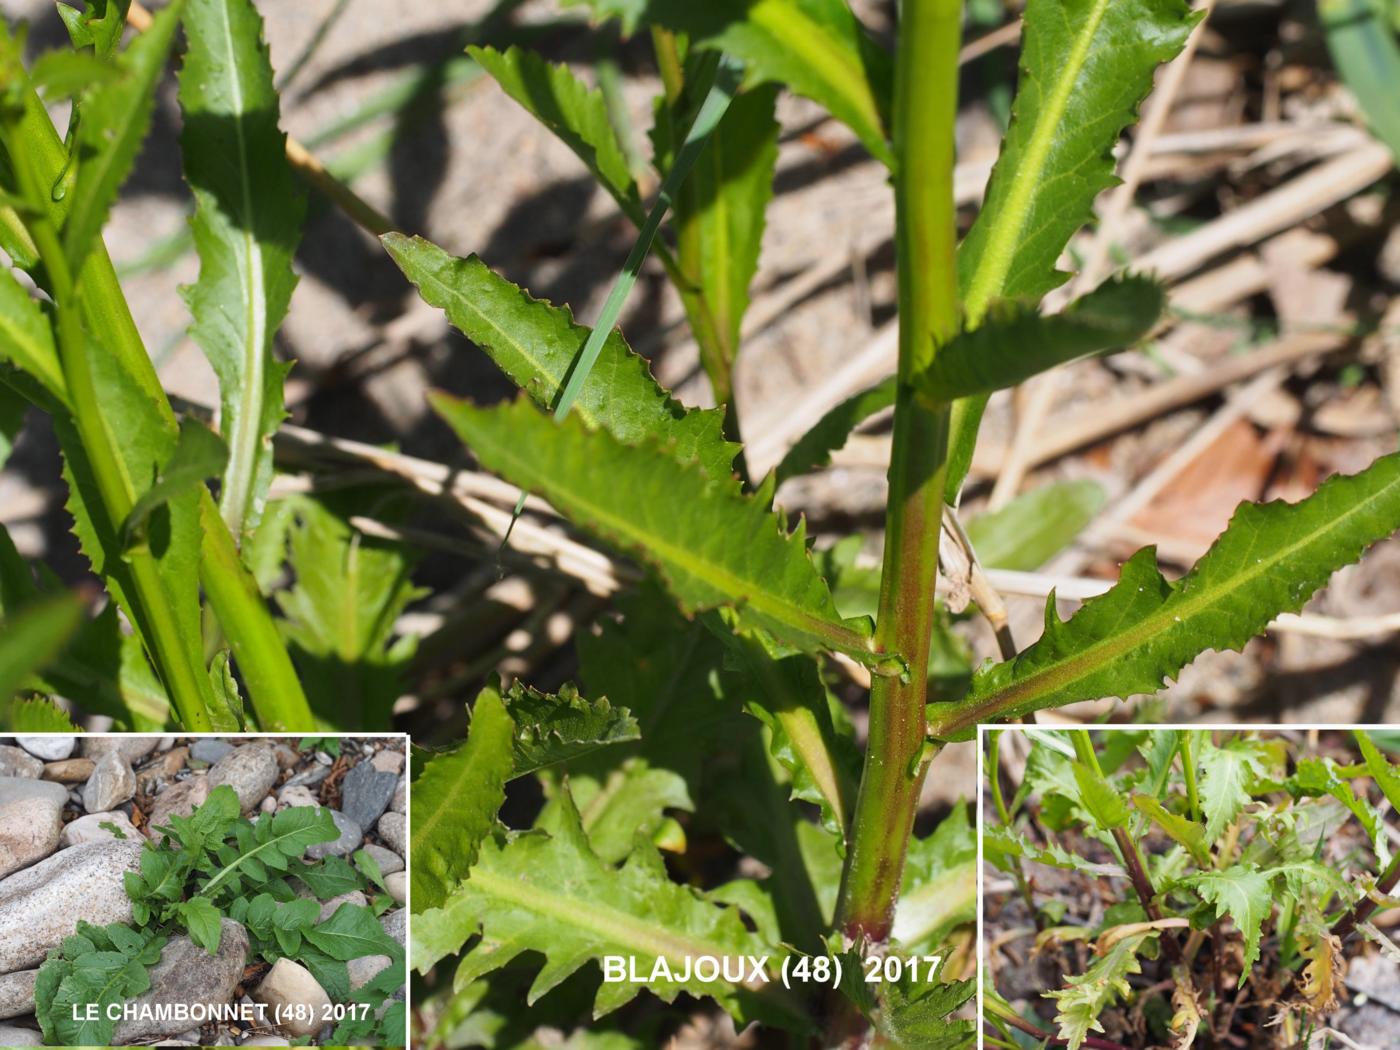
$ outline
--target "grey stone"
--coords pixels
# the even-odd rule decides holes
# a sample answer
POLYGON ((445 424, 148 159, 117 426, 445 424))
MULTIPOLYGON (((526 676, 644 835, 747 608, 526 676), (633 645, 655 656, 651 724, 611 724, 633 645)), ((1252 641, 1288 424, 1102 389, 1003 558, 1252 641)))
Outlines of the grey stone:
POLYGON ((262 800, 259 807, 262 812, 267 813, 271 813, 276 811, 278 807, 277 801, 273 796, 269 795, 262 800))
POLYGON ((385 877, 385 886, 389 894, 397 903, 402 904, 406 903, 407 889, 407 876, 406 872, 399 871, 385 877))
MULTIPOLYGON (((231 919, 222 918, 219 950, 212 956, 185 936, 174 937, 164 947, 160 961, 150 970, 151 988, 130 1003, 138 1010, 147 1007, 162 1008, 177 1004, 221 1006, 231 1001, 247 960, 249 941, 244 927, 231 919)), ((118 1022, 113 1041, 122 1044, 176 1034, 180 1022, 145 1019, 138 1016, 118 1022)))
POLYGON ((41 1033, 32 1029, 6 1025, 0 1025, 0 1047, 27 1047, 44 1045, 42 1041, 41 1033))
POLYGON ((370 762, 362 761, 350 769, 342 782, 342 810, 363 828, 371 827, 387 809, 397 788, 398 775, 377 770, 370 762))
POLYGON ((196 740, 190 748, 190 756, 195 759, 214 764, 234 750, 234 746, 226 741, 221 739, 204 737, 196 740))
POLYGON ((319 765, 314 765, 288 779, 285 786, 290 787, 299 786, 308 788, 318 786, 328 777, 330 771, 328 767, 319 765))
POLYGON ((117 751, 130 763, 134 765, 154 751, 163 738, 151 735, 115 734, 106 735, 86 734, 82 740, 81 754, 96 760, 109 751, 117 751))
POLYGON ((338 839, 328 842, 314 844, 307 849, 306 856, 312 859, 321 859, 327 856, 347 856, 357 849, 363 841, 363 832, 359 824, 339 810, 329 810, 340 835, 338 839))
POLYGON ((385 932, 399 943, 401 947, 406 947, 406 910, 401 908, 384 914, 380 920, 385 932))
POLYGON ((0 878, 43 859, 57 848, 62 822, 62 808, 68 797, 67 792, 61 785, 25 777, 1 777, 0 782, 0 878))
POLYGON ((133 798, 136 790, 136 778, 129 761, 114 749, 105 753, 98 758, 93 772, 82 789, 83 808, 90 813, 109 811, 116 806, 133 798))
POLYGON ((398 775, 403 771, 404 759, 402 752, 396 750, 386 749, 375 753, 371 759, 371 763, 375 769, 398 775))
POLYGON ((301 762, 301 756, 295 749, 283 744, 278 744, 274 749, 274 755, 280 768, 285 771, 296 767, 301 762))
POLYGON ((367 906, 368 901, 365 895, 359 891, 351 891, 329 899, 322 904, 318 918, 318 922, 324 922, 334 914, 342 904, 348 903, 354 905, 367 906))
POLYGON ((309 1021, 288 1017, 278 1026, 292 1038, 314 1035, 320 1028, 331 1003, 326 992, 305 967, 285 957, 277 961, 252 995, 255 1000, 270 1006, 274 1015, 278 1009, 301 1004, 311 1009, 313 1019, 309 1021))
POLYGON ((171 815, 189 816, 195 808, 207 799, 210 787, 207 775, 200 773, 180 782, 169 785, 157 795, 147 821, 146 830, 148 837, 158 841, 160 834, 156 829, 168 823, 171 815))
POLYGON ((380 818, 378 824, 378 832, 388 846, 401 856, 406 856, 406 820, 403 814, 391 811, 380 818))
POLYGON ((235 749, 216 762, 209 772, 209 784, 211 789, 223 784, 231 786, 238 796, 242 810, 246 813, 256 808, 267 795, 276 781, 279 771, 277 763, 270 748, 260 745, 246 745, 235 749))
POLYGON ((82 783, 90 777, 96 764, 93 760, 83 757, 78 757, 43 764, 41 775, 43 779, 59 783, 72 784, 82 783))
POLYGON ((376 844, 366 844, 362 849, 375 860, 379 867, 381 874, 387 875, 404 870, 405 866, 403 858, 393 851, 376 844))
POLYGON ((141 846, 139 842, 112 841, 82 844, 60 852, 23 871, 0 880, 0 974, 39 966, 49 951, 74 931, 78 919, 97 925, 132 921, 131 903, 122 884, 125 871, 138 869, 141 846))
POLYGON ((20 748, 8 745, 0 745, 0 776, 22 778, 38 778, 44 769, 44 762, 20 748))
POLYGON ((32 1013, 35 1007, 35 984, 38 973, 37 969, 23 970, 0 976, 0 1020, 12 1018, 32 1013))
POLYGON ((327 752, 318 750, 314 754, 314 760, 319 763, 328 767, 333 764, 333 758, 327 752))
POLYGON ((17 735, 15 739, 17 744, 31 755, 45 761, 55 761, 68 758, 72 754, 78 737, 70 735, 45 735, 17 735))
POLYGON ((125 841, 141 842, 141 835, 124 812, 116 811, 91 813, 69 823, 63 827, 59 841, 59 848, 63 849, 89 842, 120 841, 120 837, 108 828, 101 827, 103 823, 112 825, 125 836, 125 841))
POLYGON ((384 955, 369 955, 350 960, 347 964, 351 990, 355 991, 367 984, 382 971, 392 964, 391 957, 384 955))
POLYGON ((406 815, 407 793, 407 774, 401 776, 390 807, 391 811, 406 815))
POLYGON ((149 762, 136 772, 138 788, 141 793, 155 793, 163 785, 171 780, 186 766, 189 756, 189 749, 184 747, 166 749, 158 752, 158 757, 149 762))

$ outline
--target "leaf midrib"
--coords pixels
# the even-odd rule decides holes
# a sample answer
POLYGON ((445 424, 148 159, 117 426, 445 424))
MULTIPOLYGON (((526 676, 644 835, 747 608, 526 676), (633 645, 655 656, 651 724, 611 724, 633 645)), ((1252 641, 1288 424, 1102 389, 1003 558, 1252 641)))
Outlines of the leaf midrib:
MULTIPOLYGON (((490 899, 520 906, 567 927, 573 927, 594 935, 606 943, 621 945, 651 956, 678 962, 705 955, 723 958, 739 958, 745 954, 711 942, 667 932, 658 923, 640 919, 628 913, 594 901, 576 899, 554 891, 537 889, 529 880, 501 876, 487 869, 473 869, 464 886, 474 888, 490 899)), ((722 981, 728 988, 737 986, 722 981)))
MULTIPOLYGON (((568 490, 567 498, 604 528, 638 546, 645 552, 653 552, 724 594, 737 604, 744 604, 783 624, 834 643, 844 648, 874 652, 868 640, 848 628, 805 611, 779 596, 770 594, 755 581, 742 579, 727 569, 707 560, 690 558, 686 550, 654 534, 633 527, 629 521, 590 501, 575 490, 568 490)), ((538 469, 531 460, 518 456, 509 446, 496 442, 497 454, 512 463, 520 473, 529 476, 538 469)))
MULTIPOLYGON (((978 720, 983 712, 1014 706, 1031 697, 1058 689, 1087 676, 1152 637, 1163 633, 1178 622, 1186 622, 1208 607, 1220 601, 1222 593, 1244 589, 1272 571, 1277 564, 1297 554, 1330 532, 1343 528, 1351 518, 1368 510, 1400 487, 1400 476, 1370 496, 1354 504, 1341 515, 1327 520, 1325 524, 1266 558, 1256 560, 1253 566, 1218 583, 1179 600, 1181 592, 1177 587, 1158 608, 1147 615, 1137 626, 1107 638, 991 694, 966 713, 978 720)), ((967 722, 964 714, 958 722, 967 722)))
POLYGON ((1008 193, 1000 208, 964 297, 969 326, 980 323, 990 302, 1003 290, 1035 191, 1042 183, 1042 175, 1074 88, 1091 52, 1093 40, 1112 0, 1094 0, 1093 6, 1080 31, 1028 142, 1023 160, 1013 175, 1008 193))
MULTIPOLYGON (((263 413, 264 355, 267 316, 263 261, 259 245, 252 229, 253 204, 251 193, 248 151, 243 122, 244 99, 241 81, 242 66, 237 59, 227 4, 219 4, 224 48, 229 72, 228 83, 232 104, 234 130, 242 200, 242 233, 244 265, 239 268, 240 282, 244 283, 245 325, 243 350, 244 370, 241 410, 235 410, 234 433, 225 477, 224 516, 235 537, 241 535, 255 483, 257 455, 261 441, 259 429, 263 413)), ((240 398, 229 397, 230 406, 237 404, 240 398)))

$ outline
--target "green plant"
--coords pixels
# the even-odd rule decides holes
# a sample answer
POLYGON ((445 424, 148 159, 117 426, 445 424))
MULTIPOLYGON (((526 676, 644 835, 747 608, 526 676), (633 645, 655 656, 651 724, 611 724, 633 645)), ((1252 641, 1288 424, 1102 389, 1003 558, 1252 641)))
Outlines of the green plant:
MULTIPOLYGON (((659 978, 634 984, 605 979, 592 1004, 595 1014, 622 1006, 644 985, 668 1001, 680 991, 709 995, 741 1023, 754 1019, 835 1045, 957 1045, 974 1037, 967 1022, 948 1018, 972 987, 940 981, 847 982, 835 993, 770 985, 675 983, 667 975, 688 954, 836 957, 852 965, 887 952, 907 961, 930 949, 955 950, 958 908, 917 910, 970 875, 951 824, 924 840, 911 835, 919 788, 945 742, 969 738, 976 726, 1087 698, 1152 693, 1204 649, 1239 647, 1400 524, 1400 458, 1386 457, 1356 477, 1332 479, 1301 504, 1245 505, 1199 565, 1179 583, 1165 580, 1150 549, 1126 562, 1118 586, 1062 622, 1051 599, 1043 639, 969 674, 933 597, 941 522, 957 503, 988 394, 1069 359, 1129 346, 1156 324, 1164 291, 1146 276, 1115 277, 1049 317, 1039 300, 1067 277, 1055 263, 1113 177, 1110 150, 1150 87, 1154 67, 1178 53, 1196 19, 1182 3, 1029 3, 1025 17, 1021 88, 981 212, 958 245, 951 183, 960 5, 905 0, 892 61, 838 1, 694 4, 590 3, 596 16, 650 31, 666 93, 657 100, 658 143, 708 89, 717 54, 743 62, 745 89, 734 102, 767 107, 774 82, 823 105, 890 167, 895 199, 900 334, 898 374, 830 412, 766 480, 747 476, 719 347, 696 310, 751 275, 746 250, 697 256, 715 277, 680 288, 722 410, 681 409, 613 331, 601 344, 563 310, 527 296, 474 258, 457 259, 423 239, 389 233, 383 243, 423 295, 500 365, 527 396, 492 408, 438 395, 433 404, 484 466, 546 501, 571 523, 644 566, 683 616, 664 616, 661 590, 623 605, 623 625, 579 646, 584 694, 627 707, 641 737, 536 771, 549 800, 532 829, 507 830, 493 820, 518 769, 503 743, 535 718, 489 687, 477 699, 465 748, 429 759, 414 789, 429 822, 416 828, 415 965, 425 971, 464 950, 433 1040, 449 1041, 465 1017, 498 1016, 491 973, 508 985, 525 947, 547 956, 530 996, 589 997, 589 991, 550 992, 589 960, 625 955, 659 978), (772 501, 777 482, 821 465, 868 414, 894 406, 883 572, 858 569, 841 546, 817 560, 772 501), (677 846, 667 811, 685 810, 772 869, 768 879, 690 890, 666 877, 654 851, 677 846), (716 787, 678 751, 726 739, 745 709, 757 717, 772 758, 716 787), (864 665, 873 677, 863 760, 826 682, 833 656, 864 665), (557 411, 568 376, 577 387, 584 343, 599 354, 569 416, 557 411), (826 844, 815 857, 816 830, 780 802, 784 792, 818 807, 826 844), (769 828, 798 827, 766 842, 751 832, 758 810, 769 828), (648 671, 617 672, 646 653, 648 671)), ((473 52, 509 94, 558 134, 636 222, 640 211, 600 94, 588 94, 566 70, 520 53, 473 52)), ((674 244, 687 260, 687 221, 721 230, 734 216, 762 213, 767 180, 735 174, 696 191, 710 206, 689 220, 678 197, 674 244)), ((773 125, 729 111, 716 129, 710 175, 733 150, 768 157, 773 125)), ((668 152, 658 147, 652 163, 665 176, 668 152)))
POLYGON ((125 892, 132 902, 133 928, 118 923, 100 931, 80 922, 78 936, 67 938, 41 967, 35 1000, 45 1033, 71 1044, 107 1045, 115 1028, 101 1008, 138 995, 149 988, 148 967, 157 963, 169 935, 182 930, 211 956, 219 950, 224 916, 243 924, 249 936, 250 958, 270 963, 285 957, 305 965, 335 1003, 356 1003, 368 1008, 349 1015, 337 1025, 333 1038, 340 1044, 362 1039, 373 1045, 397 1045, 405 1028, 406 1003, 390 999, 405 982, 405 953, 376 918, 393 903, 385 893, 376 894, 370 907, 346 902, 322 921, 318 901, 383 884, 376 862, 364 851, 357 852, 354 865, 337 855, 309 862, 303 856, 310 845, 335 840, 340 834, 326 808, 292 807, 251 820, 242 816, 234 789, 221 784, 187 817, 173 815, 157 841, 142 848, 138 870, 125 873, 125 892), (390 957, 390 965, 352 993, 347 961, 376 953, 390 957), (97 1019, 74 1021, 71 1004, 98 1004, 97 1019))
MULTIPOLYGON (((1129 1008, 1147 1019, 1149 1045, 1216 1045, 1255 1024, 1281 1025, 1280 1039, 1290 1044, 1305 1037, 1339 1005, 1348 937, 1358 930, 1393 952, 1388 937, 1368 921, 1379 894, 1388 893, 1399 873, 1377 803, 1397 798, 1397 772, 1364 731, 1330 734, 1321 748, 1270 731, 1128 730, 1114 731, 1032 731, 1024 776, 1008 796, 997 761, 1004 731, 989 732, 988 776, 995 813, 982 835, 987 861, 1012 876, 1020 894, 1014 909, 1034 922, 1035 954, 1048 953, 1072 973, 1044 995, 1054 1003, 1057 1037, 1071 1047, 1119 1048, 1120 1042, 1099 1036, 1129 1008), (1041 891, 1032 875, 1042 864, 1071 872, 1041 891), (1070 964, 1072 945, 1093 943, 1093 949, 1070 964)), ((991 987, 984 1019, 1012 1046, 1021 1032, 1042 1040, 1048 1036, 1035 1013, 1019 1014, 991 987)), ((1009 904, 992 900, 987 913, 1005 926, 1009 904)))

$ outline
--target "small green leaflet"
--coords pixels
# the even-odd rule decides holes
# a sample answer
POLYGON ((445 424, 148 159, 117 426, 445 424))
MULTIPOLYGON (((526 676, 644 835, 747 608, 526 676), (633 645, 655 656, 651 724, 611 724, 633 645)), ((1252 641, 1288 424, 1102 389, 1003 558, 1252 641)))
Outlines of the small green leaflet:
POLYGON ((77 171, 63 228, 64 251, 70 268, 76 275, 106 221, 107 214, 129 172, 149 126, 158 83, 186 0, 173 0, 156 13, 150 28, 135 38, 125 52, 115 58, 122 78, 101 86, 83 101, 76 135, 77 171))
POLYGON ((808 474, 831 463, 831 454, 844 447, 855 427, 878 412, 894 406, 898 386, 893 376, 870 388, 843 401, 831 409, 786 453, 776 469, 776 480, 779 484, 791 477, 808 474))
POLYGON ((509 777, 518 777, 545 767, 565 762, 609 745, 637 740, 641 737, 636 722, 626 708, 613 708, 605 696, 589 702, 571 685, 564 685, 557 696, 541 693, 516 681, 502 699, 515 727, 513 736, 514 764, 509 777))
MULTIPOLYGON (((429 304, 443 309, 450 323, 490 356, 511 380, 544 409, 552 409, 574 364, 591 331, 574 323, 570 310, 536 299, 489 268, 476 255, 459 260, 424 239, 390 233, 381 239, 384 247, 429 304)), ((653 379, 647 361, 629 349, 620 332, 612 331, 604 341, 591 377, 576 400, 573 411, 590 425, 606 429, 621 441, 633 443, 649 436, 665 444, 677 460, 697 463, 714 479, 729 478, 738 447, 723 440, 723 414, 714 410, 686 410, 653 379)))
POLYGON ((1210 867, 1212 862, 1206 840, 1206 831, 1200 824, 1167 810, 1154 796, 1136 792, 1132 798, 1133 805, 1172 839, 1188 851, 1196 863, 1202 867, 1210 867))
POLYGON ((200 262, 199 280, 182 290, 194 321, 191 331, 218 376, 221 398, 221 430, 230 452, 220 492, 220 511, 236 541, 247 537, 259 521, 272 473, 272 435, 284 416, 283 383, 288 367, 273 357, 273 338, 287 310, 296 279, 291 266, 305 211, 305 192, 288 165, 262 19, 250 0, 190 0, 184 23, 188 44, 179 80, 182 167, 196 202, 191 227, 200 262))
POLYGON ((1146 335, 1158 321, 1166 301, 1165 289, 1155 281, 1139 275, 1111 279, 1053 316, 1041 316, 1031 302, 996 302, 976 327, 959 333, 939 348, 930 366, 915 378, 916 390, 933 406, 1014 386, 1040 373, 1085 356, 1128 347, 1146 335))
POLYGON ((1127 877, 1127 871, 1120 866, 1094 863, 1080 857, 1054 842, 1045 847, 1040 847, 1002 826, 990 826, 982 835, 984 852, 988 860, 1003 870, 1012 870, 1009 859, 1020 858, 1062 869, 1077 871, 1096 876, 1127 877))
POLYGON ((844 652, 881 673, 898 672, 899 657, 874 652, 869 620, 842 620, 806 549, 805 526, 786 534, 776 516, 729 484, 712 481, 696 468, 680 465, 655 442, 628 447, 603 430, 591 431, 577 418, 555 423, 524 400, 485 409, 436 394, 432 404, 485 466, 528 491, 538 492, 570 520, 653 566, 681 606, 690 613, 721 606, 736 609, 741 627, 762 630, 791 650, 844 652))
POLYGON ((1248 741, 1232 741, 1218 748, 1203 739, 1198 761, 1202 773, 1199 788, 1202 811, 1206 818, 1205 837, 1207 845, 1213 844, 1236 817, 1251 797, 1248 788, 1253 780, 1267 777, 1270 771, 1256 748, 1248 741))
POLYGON ((473 707, 471 725, 466 744, 461 749, 429 760, 413 786, 414 818, 410 845, 413 912, 417 913, 440 906, 475 861, 480 843, 490 832, 505 796, 504 787, 512 772, 516 727, 501 698, 498 685, 489 685, 480 692, 473 707))
POLYGON ((228 460, 228 449, 220 438, 200 422, 188 416, 181 421, 176 447, 153 485, 142 494, 122 524, 121 541, 128 551, 135 544, 145 542, 148 521, 154 512, 175 497, 198 488, 205 480, 220 477, 228 460))
POLYGON ((1079 802, 1098 826, 1105 831, 1124 826, 1129 819, 1129 811, 1119 791, 1098 771, 1081 762, 1074 762, 1071 767, 1079 792, 1079 802))
POLYGON ((1128 976, 1142 972, 1138 954, 1148 939, 1157 937, 1156 929, 1125 936, 1114 942, 1108 952, 1095 960, 1083 975, 1066 977, 1066 988, 1046 992, 1044 996, 1058 1000, 1058 1011, 1055 1019, 1059 1027, 1059 1037, 1067 1041, 1068 1050, 1079 1050, 1091 1030, 1099 1032, 1105 1031, 1097 1018, 1118 998, 1127 998, 1131 993, 1128 976))
POLYGON ((1245 947, 1240 984, 1248 977, 1253 964, 1259 957, 1262 926, 1271 913, 1273 904, 1269 876, 1250 865, 1238 864, 1219 872, 1207 872, 1185 878, 1178 884, 1194 889, 1205 902, 1215 904, 1217 918, 1230 917, 1244 937, 1245 947))
POLYGON ((1368 770, 1387 800, 1395 810, 1400 810, 1400 775, 1377 747, 1370 733, 1361 729, 1355 729, 1353 735, 1361 752, 1368 770))
POLYGON ((1013 717, 1083 699, 1153 693, 1205 649, 1238 649, 1281 612, 1297 611, 1335 570, 1357 559, 1366 548, 1400 528, 1400 453, 1380 458, 1360 474, 1328 478, 1311 497, 1297 503, 1241 504, 1225 531, 1183 580, 1172 584, 1160 574, 1152 548, 1139 551, 1123 566, 1118 583, 1108 593, 1085 603, 1068 622, 1059 619, 1053 595, 1047 600, 1044 636, 1013 659, 978 670, 967 698, 955 704, 929 705, 930 732, 942 739, 968 738, 978 722, 1013 717))
MULTIPOLYGON (((682 991, 715 999, 742 1023, 760 1018, 802 1030, 806 1019, 775 982, 751 988, 729 982, 681 981, 678 976, 687 961, 705 955, 726 959, 749 955, 777 957, 774 949, 745 928, 737 909, 713 903, 686 886, 671 881, 654 850, 635 850, 620 870, 602 863, 590 849, 576 810, 565 791, 554 833, 535 831, 512 834, 504 844, 489 839, 483 843, 477 864, 441 909, 430 911, 412 925, 414 965, 423 972, 479 934, 456 971, 455 988, 464 988, 479 977, 503 967, 525 951, 540 952, 546 959, 525 1000, 531 1004, 592 960, 604 955, 632 956, 646 987, 669 1003, 682 991), (663 971, 651 980, 657 959, 672 968, 669 979, 663 971)), ((631 1001, 644 985, 622 981, 602 982, 593 1006, 597 1018, 631 1001)))

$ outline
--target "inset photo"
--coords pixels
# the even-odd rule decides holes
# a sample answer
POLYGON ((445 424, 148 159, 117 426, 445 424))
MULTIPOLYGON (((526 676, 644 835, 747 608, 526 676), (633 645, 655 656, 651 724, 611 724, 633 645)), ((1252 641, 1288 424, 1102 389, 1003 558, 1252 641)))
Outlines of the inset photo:
POLYGON ((1400 874, 1396 808, 1400 803, 1400 729, 1380 727, 1216 727, 1209 729, 1128 726, 1102 729, 982 728, 983 793, 980 802, 982 1033, 986 1048, 1067 1047, 1071 1050, 1185 1050, 1192 1047, 1287 1048, 1345 1047, 1366 1050, 1394 1047, 1400 1027, 1400 898, 1391 896, 1400 874))
POLYGON ((182 1045, 253 1046, 338 1044, 401 1046, 406 1042, 407 737, 43 734, 0 737, 0 1046, 182 1045))

